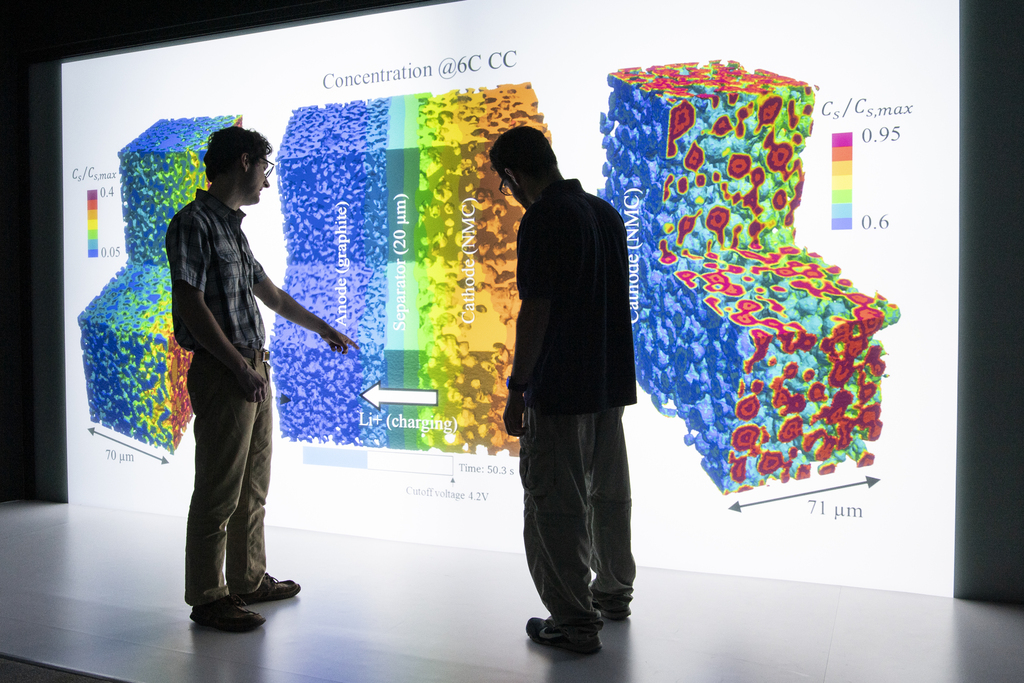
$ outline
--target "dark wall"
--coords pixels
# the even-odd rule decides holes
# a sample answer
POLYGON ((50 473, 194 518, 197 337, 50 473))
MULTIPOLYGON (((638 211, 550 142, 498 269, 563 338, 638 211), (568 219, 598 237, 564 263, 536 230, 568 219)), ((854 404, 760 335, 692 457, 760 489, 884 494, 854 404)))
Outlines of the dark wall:
POLYGON ((21 282, 31 298, 31 347, 30 380, 32 403, 26 402, 25 410, 31 416, 33 429, 25 438, 31 443, 35 461, 26 470, 32 478, 34 498, 57 502, 68 502, 68 467, 66 430, 60 427, 66 423, 64 328, 63 312, 63 218, 61 202, 53 199, 62 197, 62 124, 60 108, 54 104, 60 102, 60 62, 31 64, 28 76, 28 115, 31 126, 27 137, 29 193, 27 229, 20 230, 29 235, 29 258, 21 260, 28 263, 30 280, 21 282))
POLYGON ((30 423, 27 407, 31 405, 31 383, 27 367, 30 346, 28 292, 24 284, 28 279, 28 231, 19 229, 23 222, 28 185, 24 162, 27 149, 18 133, 24 91, 15 40, 17 28, 8 2, 0 8, 0 186, 3 198, 0 202, 0 288, 0 394, 0 501, 30 497, 34 489, 30 444, 26 437, 30 423))
MULTIPOLYGON (((1016 0, 1005 2, 965 2, 961 3, 961 190, 958 438, 955 594, 961 597, 1024 602, 1024 362, 1024 147, 1020 124, 1024 110, 1024 4, 1016 0)), ((941 212, 942 197, 922 198, 922 210, 941 212)), ((935 321, 937 334, 957 321, 935 321)))
MULTIPOLYGON (((1016 0, 963 0, 961 7, 962 58, 960 79, 961 255, 959 318, 960 348, 955 592, 960 597, 1024 602, 1024 361, 1024 225, 1024 149, 1019 121, 1024 110, 1024 4, 1016 0)), ((293 2, 281 0, 250 0, 243 9, 224 0, 184 0, 146 3, 109 0, 70 3, 66 0, 38 0, 28 9, 0 8, 0 187, 5 191, 0 206, 0 285, 0 359, 0 500, 41 497, 59 500, 60 475, 44 468, 38 483, 35 429, 45 427, 56 399, 45 391, 33 392, 33 375, 43 379, 57 372, 46 355, 47 322, 36 317, 36 339, 31 336, 30 259, 28 172, 28 63, 111 49, 403 3, 377 0, 293 2)), ((921 173, 935 173, 936 194, 919 198, 922 212, 945 212, 942 184, 949 182, 944 169, 916 169, 921 173)), ((951 304, 949 319, 932 321, 936 334, 949 334, 959 324, 951 304)), ((949 140, 950 168, 955 168, 955 136, 949 140)), ((59 317, 59 311, 44 310, 39 315, 59 317)), ((950 106, 957 106, 956 92, 950 92, 950 106)), ((918 453, 924 467, 929 454, 918 453)))

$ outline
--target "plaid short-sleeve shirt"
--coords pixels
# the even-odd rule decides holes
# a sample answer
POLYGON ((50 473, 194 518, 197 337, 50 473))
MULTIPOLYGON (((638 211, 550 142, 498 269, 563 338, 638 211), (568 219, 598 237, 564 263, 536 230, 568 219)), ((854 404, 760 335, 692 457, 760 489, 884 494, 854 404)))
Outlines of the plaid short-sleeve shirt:
MULTIPOLYGON (((235 346, 257 349, 264 347, 265 329, 252 287, 266 277, 264 270, 254 257, 241 227, 244 211, 231 209, 204 190, 197 190, 195 200, 184 207, 175 215, 168 226, 165 243, 172 281, 181 280, 204 292, 205 302, 228 339, 235 346)), ((183 348, 193 351, 201 347, 175 312, 173 320, 175 338, 183 348)))

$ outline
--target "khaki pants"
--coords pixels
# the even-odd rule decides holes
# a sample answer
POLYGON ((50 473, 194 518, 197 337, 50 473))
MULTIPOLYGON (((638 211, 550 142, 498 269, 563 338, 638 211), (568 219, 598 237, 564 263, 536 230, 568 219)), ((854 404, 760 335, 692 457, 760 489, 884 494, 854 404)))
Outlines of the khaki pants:
POLYGON ((542 415, 528 408, 525 415, 526 434, 520 439, 520 472, 524 487, 524 537, 528 566, 539 594, 554 622, 573 640, 586 640, 602 628, 603 621, 591 601, 597 598, 605 610, 623 610, 631 601, 636 570, 631 550, 631 495, 622 420, 623 407, 592 414, 578 415, 542 415))
MULTIPOLYGON (((234 593, 250 593, 259 586, 265 573, 264 508, 269 485, 272 443, 272 394, 259 404, 247 402, 232 372, 208 352, 201 350, 194 354, 188 376, 188 388, 194 414, 193 430, 195 441, 195 483, 187 522, 186 543, 185 602, 194 606, 208 603, 234 593)), ((269 369, 266 363, 249 360, 250 365, 269 381, 269 369)))

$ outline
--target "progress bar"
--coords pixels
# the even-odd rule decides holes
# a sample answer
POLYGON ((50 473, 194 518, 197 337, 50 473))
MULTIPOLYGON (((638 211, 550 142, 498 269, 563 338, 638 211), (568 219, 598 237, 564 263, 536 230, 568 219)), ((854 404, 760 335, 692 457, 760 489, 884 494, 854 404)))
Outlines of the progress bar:
POLYGON ((454 476, 454 457, 450 455, 395 451, 380 451, 361 449, 346 449, 305 446, 303 450, 303 464, 415 474, 454 476))

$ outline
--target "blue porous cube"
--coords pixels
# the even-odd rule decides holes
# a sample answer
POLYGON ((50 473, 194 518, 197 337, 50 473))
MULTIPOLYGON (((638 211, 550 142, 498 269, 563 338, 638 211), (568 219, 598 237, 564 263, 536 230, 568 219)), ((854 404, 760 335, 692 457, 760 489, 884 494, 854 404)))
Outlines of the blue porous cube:
POLYGON ((368 419, 380 414, 359 395, 374 379, 383 377, 386 315, 387 216, 388 202, 386 182, 372 180, 386 177, 386 154, 389 102, 385 99, 296 109, 290 119, 278 155, 279 181, 288 262, 284 288, 301 304, 359 343, 360 351, 343 354, 333 352, 321 338, 277 316, 270 343, 275 384, 278 395, 280 427, 284 437, 296 441, 379 447, 388 445, 384 421, 368 419))
POLYGON ((170 275, 165 249, 165 236, 168 223, 177 211, 194 198, 196 189, 207 187, 203 162, 210 133, 239 122, 237 115, 157 121, 119 152, 127 263, 78 317, 91 420, 132 438, 173 452, 191 416, 184 378, 191 357, 174 342, 171 316, 170 275))

